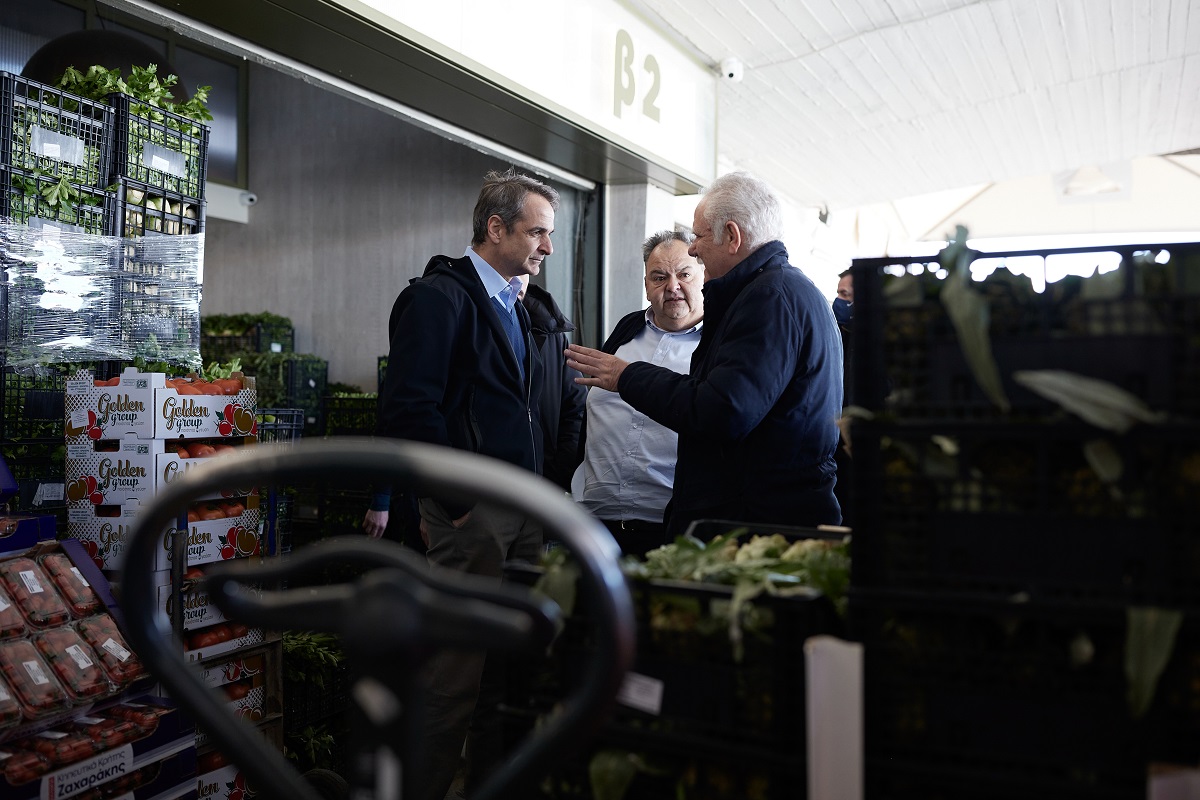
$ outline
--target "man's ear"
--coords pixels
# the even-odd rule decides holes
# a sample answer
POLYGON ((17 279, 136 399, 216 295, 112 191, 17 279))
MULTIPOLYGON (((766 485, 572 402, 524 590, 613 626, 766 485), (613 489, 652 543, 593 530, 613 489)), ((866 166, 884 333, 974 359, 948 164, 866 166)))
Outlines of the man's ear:
POLYGON ((494 214, 488 218, 487 229, 488 239, 494 244, 498 244, 502 233, 507 232, 507 227, 499 215, 494 214))
POLYGON ((728 248, 728 252, 732 255, 737 253, 740 249, 743 241, 740 229, 736 222, 728 221, 725 225, 725 230, 728 248))

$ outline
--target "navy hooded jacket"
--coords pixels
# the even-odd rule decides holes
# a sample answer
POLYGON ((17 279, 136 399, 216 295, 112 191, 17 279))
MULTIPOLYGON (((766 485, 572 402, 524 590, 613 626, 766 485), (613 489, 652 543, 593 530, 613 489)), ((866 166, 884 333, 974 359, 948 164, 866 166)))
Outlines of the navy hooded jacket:
POLYGON ((669 536, 681 535, 694 519, 714 519, 801 526, 840 523, 842 514, 833 493, 836 477, 835 452, 839 436, 836 422, 842 410, 842 347, 830 305, 804 273, 791 266, 782 242, 766 243, 723 276, 704 285, 704 327, 688 376, 641 362, 627 365, 617 387, 626 402, 679 434, 678 457, 672 501, 667 513, 669 536))
MULTIPOLYGON (((488 296, 470 258, 433 257, 422 276, 407 286, 394 303, 389 322, 390 344, 388 365, 382 389, 377 434, 441 445, 493 457, 541 474, 543 445, 541 426, 535 422, 543 373, 531 338, 529 315, 519 302, 515 307, 527 342, 524 380, 493 301, 488 296)), ((448 514, 456 519, 471 509, 470 505, 442 502, 448 514)))

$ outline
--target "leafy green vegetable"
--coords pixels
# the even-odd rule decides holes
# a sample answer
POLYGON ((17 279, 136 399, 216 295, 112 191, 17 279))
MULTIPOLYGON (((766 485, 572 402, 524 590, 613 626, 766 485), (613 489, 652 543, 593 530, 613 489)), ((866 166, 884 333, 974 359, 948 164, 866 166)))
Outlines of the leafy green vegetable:
MULTIPOLYGON (((147 106, 169 112, 195 121, 204 122, 214 119, 206 105, 211 86, 199 86, 186 102, 176 103, 172 89, 179 80, 176 75, 158 76, 156 64, 145 67, 133 66, 128 77, 123 77, 121 69, 107 69, 100 65, 92 65, 84 73, 72 66, 67 68, 55 85, 68 92, 93 100, 106 101, 110 94, 120 93, 129 95, 147 106)), ((149 115, 143 111, 142 116, 149 115)))
POLYGON ((1128 683, 1128 704, 1131 715, 1135 720, 1144 717, 1153 700, 1159 678, 1166 666, 1175 647, 1176 638, 1183 621, 1183 613, 1177 610, 1148 607, 1132 607, 1127 610, 1127 626, 1125 656, 1125 672, 1128 683))
POLYGON ((201 378, 208 381, 230 378, 234 372, 240 372, 242 368, 240 359, 236 357, 223 365, 215 361, 208 364, 201 372, 201 378))

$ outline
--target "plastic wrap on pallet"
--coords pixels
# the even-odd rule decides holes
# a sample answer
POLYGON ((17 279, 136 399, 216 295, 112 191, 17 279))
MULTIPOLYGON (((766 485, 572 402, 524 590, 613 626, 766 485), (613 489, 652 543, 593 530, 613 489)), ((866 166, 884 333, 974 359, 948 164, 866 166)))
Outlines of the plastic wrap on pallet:
POLYGON ((204 235, 153 236, 121 240, 120 287, 120 328, 130 358, 142 357, 149 361, 162 361, 199 370, 202 365, 200 350, 200 306, 202 295, 204 235))
POLYGON ((120 360, 127 357, 119 328, 116 258, 119 248, 119 239, 14 223, 10 218, 0 218, 0 262, 5 270, 2 285, 8 297, 3 312, 4 362, 18 368, 34 366, 39 363, 120 360))

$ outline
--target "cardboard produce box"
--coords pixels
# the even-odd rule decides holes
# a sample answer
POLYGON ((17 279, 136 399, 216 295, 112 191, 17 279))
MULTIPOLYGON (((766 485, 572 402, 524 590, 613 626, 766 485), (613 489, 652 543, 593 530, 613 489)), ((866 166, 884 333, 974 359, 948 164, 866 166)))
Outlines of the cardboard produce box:
MULTIPOLYGON (((165 373, 142 373, 131 367, 110 382, 95 379, 91 372, 82 371, 66 382, 66 394, 64 406, 66 442, 70 444, 132 435, 142 439, 165 439, 181 437, 244 437, 256 435, 256 397, 254 377, 238 376, 242 388, 231 394, 200 394, 201 383, 187 379, 168 379, 165 373)), ((213 384, 204 384, 203 391, 213 391, 213 384)))

